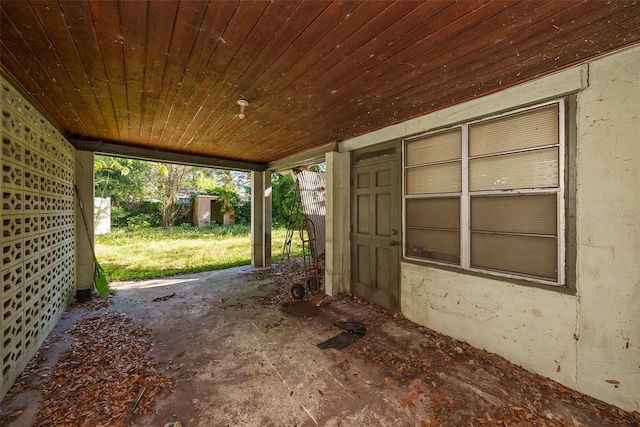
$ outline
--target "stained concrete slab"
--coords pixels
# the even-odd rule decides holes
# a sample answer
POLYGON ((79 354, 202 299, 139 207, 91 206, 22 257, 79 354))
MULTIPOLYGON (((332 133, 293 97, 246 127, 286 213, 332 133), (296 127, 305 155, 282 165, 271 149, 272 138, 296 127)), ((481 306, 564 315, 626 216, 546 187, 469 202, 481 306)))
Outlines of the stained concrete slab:
MULTIPOLYGON (((318 292, 299 301, 290 298, 288 280, 268 269, 239 267, 228 270, 160 279, 112 284, 117 291, 106 310, 120 311, 151 330, 149 338, 153 345, 150 355, 173 383, 172 393, 158 400, 154 414, 136 417, 134 424, 140 426, 161 426, 178 419, 185 426, 375 426, 472 425, 501 425, 503 419, 509 425, 637 425, 640 415, 626 413, 529 373, 500 358, 420 327, 356 298, 332 298, 318 292), (332 324, 336 321, 360 321, 367 327, 367 335, 345 350, 320 350, 315 345, 343 331, 332 324)), ((39 354, 41 368, 52 368, 69 344, 64 332, 80 320, 96 313, 81 305, 69 308, 39 354)), ((0 424, 15 427, 31 426, 40 404, 37 388, 4 398, 0 411, 0 424), (18 417, 7 416, 19 409, 26 411, 18 417)))
MULTIPOLYGON (((288 288, 274 283, 262 269, 240 267, 222 271, 160 279, 111 284, 117 291, 108 310, 120 311, 151 330, 152 356, 159 365, 180 367, 166 370, 174 384, 172 394, 158 401, 156 414, 135 419, 135 426, 162 426, 168 422, 178 420, 185 426, 300 426, 399 425, 418 416, 428 421, 428 415, 404 404, 405 387, 385 377, 380 371, 337 350, 320 350, 315 345, 342 331, 332 325, 334 321, 364 320, 373 315, 364 308, 344 300, 326 304, 326 296, 319 294, 315 300, 293 301, 287 296, 288 288), (285 306, 271 302, 271 298, 284 295, 285 306)), ((33 423, 40 399, 37 390, 31 389, 3 401, 3 422, 13 427, 29 426, 33 423), (26 410, 20 417, 6 417, 16 409, 26 410)), ((53 366, 68 345, 68 339, 59 339, 70 326, 81 319, 96 313, 79 306, 70 309, 52 332, 53 339, 40 355, 43 365, 53 366)))
POLYGON ((373 315, 365 308, 344 300, 322 306, 322 296, 314 301, 291 302, 283 307, 260 303, 259 297, 267 298, 274 293, 287 293, 288 289, 274 289, 272 280, 260 278, 260 270, 242 268, 180 278, 118 285, 113 307, 142 322, 153 331, 154 356, 160 363, 177 364, 182 367, 175 374, 175 392, 158 404, 158 414, 138 421, 140 425, 161 425, 170 420, 179 419, 183 425, 259 426, 350 425, 400 425, 419 416, 428 421, 428 415, 406 406, 406 389, 384 377, 381 372, 336 350, 320 350, 315 345, 340 332, 332 323, 338 320, 364 320, 373 315), (175 297, 154 304, 153 299, 175 293, 175 297))

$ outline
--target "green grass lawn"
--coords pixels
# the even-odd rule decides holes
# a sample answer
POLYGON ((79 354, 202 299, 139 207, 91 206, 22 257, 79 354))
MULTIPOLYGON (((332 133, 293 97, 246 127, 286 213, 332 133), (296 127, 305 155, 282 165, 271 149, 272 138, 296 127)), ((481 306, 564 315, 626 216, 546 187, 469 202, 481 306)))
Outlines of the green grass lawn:
MULTIPOLYGON (((96 256, 110 281, 122 281, 154 278, 179 274, 217 270, 251 263, 251 249, 250 228, 247 224, 228 227, 211 226, 199 228, 195 227, 149 228, 136 230, 128 229, 116 229, 107 234, 96 236, 96 256)), ((272 253, 274 262, 279 258, 286 235, 286 229, 273 229, 272 234, 272 253)), ((300 250, 298 232, 293 237, 292 256, 296 256, 300 250)))

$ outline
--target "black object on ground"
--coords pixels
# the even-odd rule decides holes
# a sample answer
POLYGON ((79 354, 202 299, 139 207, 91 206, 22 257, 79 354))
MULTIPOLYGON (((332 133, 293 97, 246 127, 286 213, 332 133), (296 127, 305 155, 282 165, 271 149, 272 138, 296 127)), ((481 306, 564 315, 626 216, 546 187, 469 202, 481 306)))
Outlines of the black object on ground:
POLYGON ((334 326, 337 326, 345 331, 317 345, 318 348, 322 349, 333 348, 338 350, 342 350, 364 336, 366 332, 366 327, 361 322, 334 322, 334 326))
POLYGON ((173 293, 171 294, 159 297, 154 298, 152 301, 154 302, 165 301, 175 296, 177 294, 173 293))
POLYGON ((297 299, 301 299, 304 297, 305 293, 305 289, 303 285, 299 283, 292 285, 291 292, 293 298, 297 299))

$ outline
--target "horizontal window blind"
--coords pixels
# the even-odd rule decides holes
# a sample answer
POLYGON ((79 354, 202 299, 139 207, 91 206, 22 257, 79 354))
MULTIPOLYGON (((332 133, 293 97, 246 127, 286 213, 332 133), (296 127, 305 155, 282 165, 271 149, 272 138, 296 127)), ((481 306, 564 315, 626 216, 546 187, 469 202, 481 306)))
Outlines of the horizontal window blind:
POLYGON ((461 129, 457 128, 450 131, 440 133, 413 140, 407 145, 405 153, 405 166, 411 166, 448 160, 456 160, 461 158, 461 129))
POLYGON ((489 234, 476 232, 471 232, 471 267, 508 272, 518 273, 531 276, 545 278, 553 280, 557 278, 557 240, 552 238, 516 235, 489 234))
POLYGON ((469 160, 469 191, 538 188, 549 188, 558 186, 558 147, 550 148, 469 160))
POLYGON ((469 156, 473 157, 490 154, 558 144, 559 140, 558 125, 558 108, 556 103, 551 105, 508 116, 469 125, 469 156))
POLYGON ((406 245, 411 255, 417 257, 459 265, 460 261, 460 235, 459 231, 443 230, 412 229, 407 235, 406 245))
POLYGON ((555 236, 557 232, 557 194, 544 194, 541 195, 501 196, 493 197, 471 197, 471 231, 477 231, 547 235, 555 236))
POLYGON ((563 280, 559 270, 564 259, 563 214, 563 125, 562 100, 526 110, 463 124, 450 129, 405 140, 404 150, 404 253, 406 257, 462 266, 462 268, 529 278, 547 283, 557 284, 563 280))
POLYGON ((448 163, 425 166, 407 169, 405 173, 406 185, 406 194, 425 194, 440 193, 461 192, 461 162, 458 161, 453 163, 448 163))
POLYGON ((406 223, 408 227, 427 227, 445 229, 454 229, 458 230, 460 227, 460 197, 453 198, 439 198, 417 199, 410 199, 406 201, 406 223))

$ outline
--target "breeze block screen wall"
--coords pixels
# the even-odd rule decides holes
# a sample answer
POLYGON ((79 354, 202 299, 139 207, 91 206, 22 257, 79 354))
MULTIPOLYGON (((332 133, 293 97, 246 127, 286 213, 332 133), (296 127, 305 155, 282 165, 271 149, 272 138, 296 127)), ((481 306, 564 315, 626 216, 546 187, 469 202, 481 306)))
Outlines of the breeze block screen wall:
POLYGON ((0 220, 1 224, 0 293, 0 351, 0 399, 4 396, 54 326, 72 298, 74 287, 74 205, 75 149, 5 78, 1 76, 2 142, 0 154, 0 163, 2 171, 0 220))

